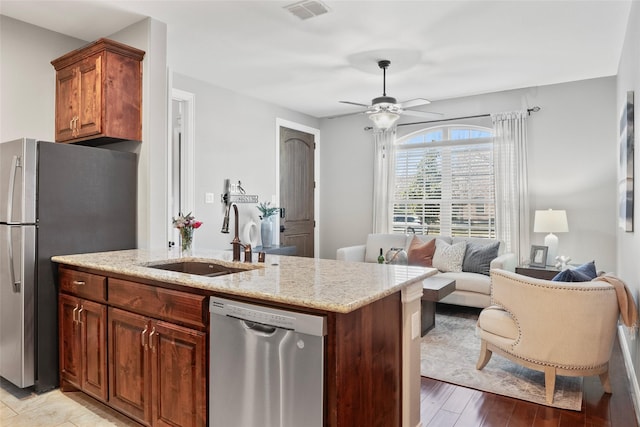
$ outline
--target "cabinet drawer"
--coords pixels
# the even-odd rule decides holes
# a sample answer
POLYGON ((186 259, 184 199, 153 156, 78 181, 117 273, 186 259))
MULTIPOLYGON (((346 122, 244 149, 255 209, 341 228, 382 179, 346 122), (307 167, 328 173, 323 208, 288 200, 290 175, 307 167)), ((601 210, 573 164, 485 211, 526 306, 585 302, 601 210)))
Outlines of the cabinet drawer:
POLYGON ((134 312, 158 319, 165 320, 190 326, 201 328, 206 326, 207 319, 205 315, 207 308, 206 296, 198 295, 124 280, 109 278, 108 282, 109 304, 134 312))
POLYGON ((67 293, 98 302, 106 302, 106 278, 102 276, 63 268, 59 268, 59 282, 61 291, 67 293))

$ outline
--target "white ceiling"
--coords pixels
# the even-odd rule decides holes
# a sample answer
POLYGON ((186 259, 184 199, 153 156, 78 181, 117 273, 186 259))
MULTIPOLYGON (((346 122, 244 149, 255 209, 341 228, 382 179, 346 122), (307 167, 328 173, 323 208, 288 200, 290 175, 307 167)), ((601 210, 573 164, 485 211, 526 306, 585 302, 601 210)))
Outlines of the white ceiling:
POLYGON ((339 99, 367 103, 382 93, 382 74, 376 63, 380 59, 392 60, 387 75, 387 94, 401 101, 419 97, 435 100, 612 75, 616 75, 630 8, 630 0, 508 1, 444 1, 424 0, 402 1, 387 0, 367 1, 325 0, 331 12, 306 20, 300 20, 282 7, 295 1, 182 1, 108 1, 88 0, 62 1, 0 0, 0 13, 42 27, 87 41, 107 36, 148 16, 167 24, 169 67, 177 72, 317 117, 356 111, 358 107, 340 104, 339 99))

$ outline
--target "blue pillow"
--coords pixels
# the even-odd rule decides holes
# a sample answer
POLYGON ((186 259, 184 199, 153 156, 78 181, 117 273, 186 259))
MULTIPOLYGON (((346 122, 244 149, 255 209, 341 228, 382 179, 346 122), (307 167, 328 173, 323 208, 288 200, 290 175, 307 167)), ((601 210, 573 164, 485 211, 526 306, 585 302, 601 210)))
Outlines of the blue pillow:
POLYGON ((590 278, 591 279, 589 280, 597 278, 597 274, 594 261, 593 261, 586 263, 574 269, 574 271, 577 271, 584 274, 590 278))
POLYGON ((566 282, 583 282, 590 281, 598 276, 597 274, 594 261, 587 263, 573 269, 567 269, 562 271, 555 276, 551 281, 566 282))

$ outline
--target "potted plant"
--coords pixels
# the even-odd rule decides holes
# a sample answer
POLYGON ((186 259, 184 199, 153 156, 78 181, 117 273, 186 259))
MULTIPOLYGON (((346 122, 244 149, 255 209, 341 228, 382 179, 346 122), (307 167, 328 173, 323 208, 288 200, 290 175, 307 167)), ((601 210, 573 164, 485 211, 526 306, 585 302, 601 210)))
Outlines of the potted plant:
POLYGON ((270 202, 263 202, 258 204, 257 209, 261 212, 260 219, 262 220, 261 225, 261 232, 262 248, 269 248, 272 246, 273 228, 273 224, 271 219, 279 210, 279 208, 270 206, 270 202))

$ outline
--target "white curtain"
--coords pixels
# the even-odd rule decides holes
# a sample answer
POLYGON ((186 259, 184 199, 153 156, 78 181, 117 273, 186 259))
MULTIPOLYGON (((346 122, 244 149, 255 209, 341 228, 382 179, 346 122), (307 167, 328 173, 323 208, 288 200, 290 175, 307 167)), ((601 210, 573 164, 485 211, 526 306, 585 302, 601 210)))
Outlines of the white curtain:
POLYGON ((373 233, 389 233, 391 230, 390 226, 391 222, 392 209, 391 202, 394 192, 394 178, 395 140, 396 132, 395 127, 385 131, 373 130, 373 140, 375 147, 374 161, 373 212, 373 233))
POLYGON ((527 123, 528 111, 491 114, 495 136, 494 145, 494 164, 496 211, 496 228, 497 238, 504 242, 506 251, 516 254, 518 262, 523 263, 528 260, 530 241, 529 237, 530 223, 528 196, 527 151, 527 123))

